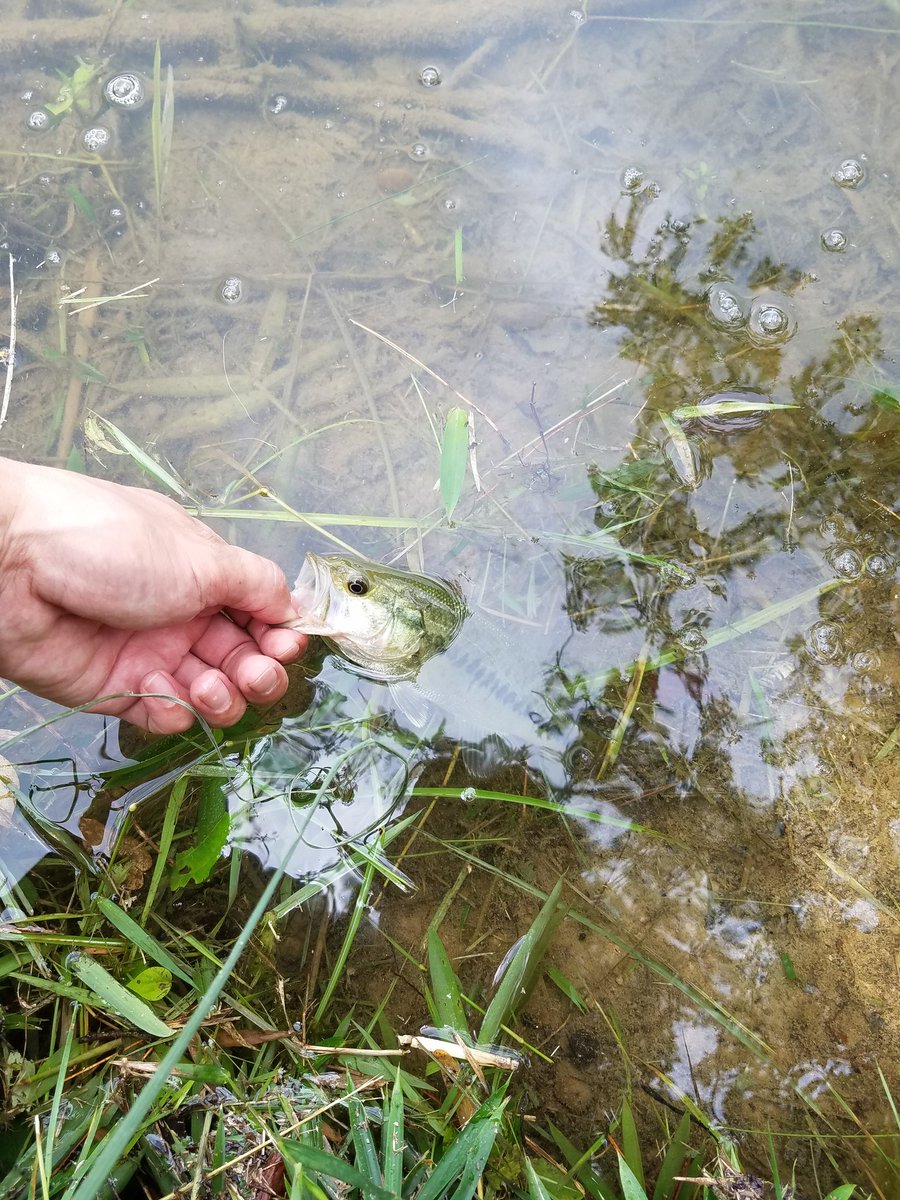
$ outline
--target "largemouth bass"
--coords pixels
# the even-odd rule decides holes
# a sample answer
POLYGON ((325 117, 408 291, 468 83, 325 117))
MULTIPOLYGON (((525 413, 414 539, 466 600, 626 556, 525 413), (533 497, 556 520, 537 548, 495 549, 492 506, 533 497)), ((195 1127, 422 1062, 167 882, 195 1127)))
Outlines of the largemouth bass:
POLYGON ((457 584, 343 556, 308 553, 292 594, 300 615, 290 625, 302 632, 318 635, 359 674, 388 683, 395 704, 422 736, 433 736, 441 731, 467 744, 498 738, 510 745, 538 751, 544 773, 560 784, 559 768, 548 770, 548 759, 559 763, 559 747, 551 748, 539 729, 546 717, 544 665, 537 645, 523 646, 508 631, 468 608, 457 584))
POLYGON ((338 653, 361 669, 368 677, 383 680, 413 680, 426 660, 447 649, 459 631, 468 611, 459 588, 453 583, 339 555, 318 555, 309 551, 291 594, 299 613, 297 620, 286 623, 303 633, 319 635, 338 653))

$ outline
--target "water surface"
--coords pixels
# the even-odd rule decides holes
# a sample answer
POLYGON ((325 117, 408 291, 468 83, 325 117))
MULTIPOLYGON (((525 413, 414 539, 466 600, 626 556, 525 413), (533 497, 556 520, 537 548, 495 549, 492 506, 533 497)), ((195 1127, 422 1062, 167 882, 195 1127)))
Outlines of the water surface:
MULTIPOLYGON (((683 1091, 725 1126, 805 1133, 813 1100, 843 1129, 835 1088, 873 1130, 889 1127, 875 1065, 898 1082, 897 877, 900 819, 893 733, 897 718, 897 133, 893 81, 900 41, 896 4, 759 4, 745 17, 712 0, 574 7, 537 0, 480 4, 286 5, 257 1, 236 15, 212 6, 23 5, 3 25, 1 221, 16 264, 19 358, 0 452, 141 483, 134 460, 83 435, 86 416, 98 412, 176 472, 204 520, 295 572, 305 549, 334 546, 459 580, 490 635, 491 671, 511 694, 499 706, 448 690, 442 741, 423 747, 408 712, 327 660, 290 698, 248 742, 231 796, 235 845, 269 866, 298 822, 311 822, 290 871, 300 879, 340 861, 356 841, 407 810, 412 783, 455 789, 430 807, 419 842, 397 862, 419 890, 386 890, 360 947, 349 1000, 377 1006, 387 971, 399 977, 392 1004, 398 1022, 424 1018, 414 979, 385 935, 414 954, 444 892, 458 888, 441 933, 477 992, 562 873, 577 917, 561 926, 549 957, 586 1000, 583 1015, 548 981, 528 1006, 528 1037, 555 1061, 533 1071, 541 1109, 586 1141, 622 1088, 618 1055, 601 1011, 614 1014, 644 1082, 668 1096, 683 1091), (152 110, 101 111, 99 84, 118 68, 152 77, 157 38, 175 101, 170 151, 154 147, 152 110), (457 405, 471 411, 476 465, 449 525, 436 492, 441 421, 457 405), (82 60, 98 67, 84 99, 39 133, 26 123, 82 60), (541 797, 547 784, 570 818, 470 796, 469 787, 541 797), (348 755, 342 793, 314 812, 307 799, 340 754, 348 755), (78 314, 59 302, 84 287, 86 297, 129 295, 78 314), (80 133, 100 123, 112 133, 102 157, 84 151, 80 133), (757 404, 752 413, 716 408, 721 401, 757 404)), ((53 854, 109 846, 128 806, 159 787, 107 789, 104 772, 137 753, 134 739, 85 714, 44 726, 48 705, 10 694, 0 724, 21 736, 1 751, 19 767, 44 828, 15 813, 3 853, 10 878, 41 861, 55 826, 69 837, 53 854)), ((809 1153, 788 1136, 778 1147, 811 1180, 809 1153)), ((336 913, 354 894, 346 880, 332 900, 336 913)), ((307 963, 290 963, 299 993, 307 963)))

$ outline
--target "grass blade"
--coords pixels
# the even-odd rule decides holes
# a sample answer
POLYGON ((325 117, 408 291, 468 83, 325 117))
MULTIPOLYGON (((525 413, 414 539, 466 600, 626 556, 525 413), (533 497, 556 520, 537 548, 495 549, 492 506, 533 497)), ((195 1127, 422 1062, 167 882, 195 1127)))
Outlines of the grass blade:
POLYGON ((449 1195, 454 1200, 471 1200, 480 1180, 495 1140, 506 1101, 501 1091, 489 1097, 444 1154, 427 1181, 417 1194, 416 1200, 442 1200, 449 1195), (456 1190, 451 1193, 450 1189, 455 1180, 459 1180, 456 1190))
POLYGON ((622 1192, 623 1200, 647 1200, 645 1189, 628 1164, 624 1156, 620 1155, 618 1161, 620 1181, 622 1192))
POLYGON ((373 1184, 354 1166, 343 1159, 328 1152, 294 1139, 289 1139, 282 1142, 281 1147, 284 1154, 291 1162, 306 1169, 339 1181, 356 1189, 373 1200, 396 1200, 395 1196, 382 1187, 373 1184))
MULTIPOLYGON (((93 1200, 109 1174, 133 1140, 157 1098, 168 1084, 170 1074, 189 1046, 221 994, 281 881, 283 867, 274 872, 225 961, 204 993, 186 1024, 135 1099, 127 1113, 107 1135, 99 1145, 96 1153, 84 1164, 86 1169, 65 1200, 93 1200)), ((289 862, 296 847, 296 842, 289 847, 284 861, 289 862)))
POLYGON ((642 1163, 641 1147, 630 1102, 627 1096, 623 1100, 621 1115, 622 1141, 622 1151, 624 1159, 641 1188, 642 1193, 645 1189, 645 1182, 642 1163))
POLYGON ((448 519, 451 519, 456 506, 460 498, 465 478, 469 444, 469 431, 468 413, 462 407, 453 407, 448 415, 444 430, 441 447, 440 474, 440 494, 448 519))
POLYGON ((468 1028, 463 1007, 460 985, 451 964, 445 948, 436 929, 429 927, 427 935, 428 956, 434 1006, 432 1017, 436 1026, 464 1031, 468 1028))
POLYGON ((142 954, 150 958, 167 969, 170 973, 193 987, 193 978, 164 947, 113 901, 103 897, 96 899, 96 906, 108 922, 115 928, 142 954))
MULTIPOLYGON (((374 1200, 375 1194, 382 1189, 382 1179, 377 1152, 364 1105, 357 1095, 348 1096, 347 1105, 350 1123, 350 1132, 354 1148, 356 1165, 367 1181, 362 1188, 364 1200, 374 1200)), ((352 1082, 348 1082, 348 1091, 352 1086, 352 1082)))
POLYGON ((687 1143, 691 1127, 691 1118, 689 1112, 684 1112, 669 1145, 659 1171, 653 1193, 653 1200, 667 1200, 677 1188, 677 1183, 673 1189, 676 1174, 682 1173, 681 1168, 689 1152, 687 1143))
POLYGON ((170 1038, 176 1032, 166 1024, 138 997, 121 984, 99 963, 80 951, 74 951, 66 959, 67 966, 101 1001, 103 1007, 115 1013, 154 1038, 170 1038))
POLYGON ((395 1196, 400 1196, 403 1179, 403 1153, 405 1137, 404 1118, 404 1101, 399 1067, 398 1069, 390 1097, 385 1107, 382 1135, 383 1182, 386 1189, 395 1196))
POLYGON ((522 939, 484 1016, 480 1029, 478 1039, 480 1043, 491 1043, 497 1040, 501 1027, 522 1000, 527 989, 527 977, 538 964, 558 918, 558 904, 563 882, 561 878, 542 906, 529 930, 522 939))

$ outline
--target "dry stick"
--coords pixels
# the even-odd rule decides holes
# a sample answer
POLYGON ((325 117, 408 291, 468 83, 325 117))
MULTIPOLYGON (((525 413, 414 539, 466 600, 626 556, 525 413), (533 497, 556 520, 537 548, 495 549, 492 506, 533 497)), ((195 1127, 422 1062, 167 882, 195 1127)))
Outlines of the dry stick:
POLYGON ((14 257, 10 252, 9 257, 10 307, 10 329, 6 377, 2 402, 0 406, 0 429, 6 421, 10 400, 15 359, 17 331, 14 268, 14 257))
MULTIPOLYGON (((97 319, 98 308, 89 308, 76 328, 71 351, 73 359, 55 457, 57 463, 65 464, 72 447, 76 427, 81 415, 83 394, 87 383, 79 376, 79 364, 87 360, 91 345, 90 336, 97 319)), ((85 263, 85 276, 97 279, 95 286, 102 289, 99 279, 99 268, 97 256, 93 255, 85 263)))
POLYGON ((480 415, 499 436, 508 450, 512 452, 512 445, 496 424, 486 412, 456 389, 412 354, 384 335, 375 331, 350 317, 350 323, 375 337, 394 350, 425 372, 443 386, 447 388, 465 404, 480 415))

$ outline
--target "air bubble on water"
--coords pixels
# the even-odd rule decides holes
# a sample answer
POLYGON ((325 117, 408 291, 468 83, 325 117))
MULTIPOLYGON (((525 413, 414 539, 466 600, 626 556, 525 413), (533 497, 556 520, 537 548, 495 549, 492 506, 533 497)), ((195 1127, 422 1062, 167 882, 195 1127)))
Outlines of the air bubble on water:
POLYGON ((840 229, 832 228, 823 232, 821 236, 821 242, 824 249, 831 252, 838 253, 843 251, 847 245, 847 237, 840 229))
POLYGON ((577 24, 583 23, 586 19, 585 14, 582 10, 576 9, 571 9, 568 14, 569 18, 577 24))
POLYGON ((444 198, 443 202, 443 206, 446 211, 451 212, 456 211, 459 205, 459 201, 455 197, 449 196, 444 198))
POLYGON ((796 322, 793 317, 789 303, 785 297, 756 297, 751 304, 748 316, 748 335, 754 346, 765 347, 783 344, 796 332, 796 322))
POLYGON ((128 71, 118 73, 106 81, 103 90, 107 102, 117 107, 128 110, 136 110, 143 106, 147 98, 147 90, 142 78, 135 72, 128 71))
POLYGON ((26 123, 29 130, 36 132, 42 132, 50 128, 53 123, 53 120, 49 112, 43 108, 39 108, 32 111, 26 119, 26 123))
POLYGON ((590 748, 582 743, 576 743, 567 749, 563 756, 564 764, 571 773, 578 775, 584 775, 594 766, 595 757, 590 748))
POLYGON ((636 194, 640 189, 644 180, 644 173, 637 167, 629 166, 623 170, 620 181, 622 194, 636 194))
POLYGON ((112 138, 111 132, 107 127, 98 125, 83 130, 80 136, 81 144, 86 151, 99 154, 109 148, 112 138))
POLYGON ((866 674, 877 670, 880 666, 880 658, 874 651, 862 649, 853 654, 850 660, 850 664, 854 671, 860 674, 866 674))
POLYGON ((825 556, 831 567, 839 577, 847 579, 857 578, 863 572, 863 558, 852 546, 835 546, 828 551, 825 556))
POLYGON ((442 81, 442 75, 440 70, 437 66, 429 65, 422 68, 419 74, 419 81, 421 85, 427 88, 434 88, 439 86, 442 81))
POLYGON ((472 786, 464 788, 460 793, 460 799, 465 802, 471 802, 477 799, 477 790, 472 786))
POLYGON ((864 568, 867 574, 874 577, 885 577, 891 574, 894 569, 894 563, 890 556, 879 552, 874 552, 865 559, 864 568))
POLYGON ((243 292, 244 288, 242 279, 235 275, 225 278, 220 284, 218 290, 218 297, 221 302, 227 305, 234 305, 240 303, 243 298, 243 292))
POLYGON ((274 116, 278 116, 287 110, 289 103, 288 97, 284 94, 278 93, 269 97, 266 106, 269 113, 274 116))
POLYGON ((862 183, 865 177, 865 172, 860 162, 856 159, 851 158, 843 161, 832 173, 831 178, 838 186, 849 188, 856 188, 862 183))
POLYGON ((676 632, 675 639, 682 648, 689 651, 696 651, 701 650, 706 646, 707 642, 701 628, 696 625, 687 625, 676 632))
POLYGON ((707 315, 712 324, 723 329, 736 329, 742 327, 746 319, 739 297, 721 284, 715 283, 708 289, 706 298, 707 315))
POLYGON ((429 155, 429 147, 424 142, 416 142, 409 147, 408 156, 415 161, 424 161, 429 155))
POLYGON ((819 621, 810 628, 807 637, 807 646, 812 656, 820 663, 827 664, 836 662, 843 658, 844 652, 844 641, 841 629, 837 624, 826 621, 819 621))

